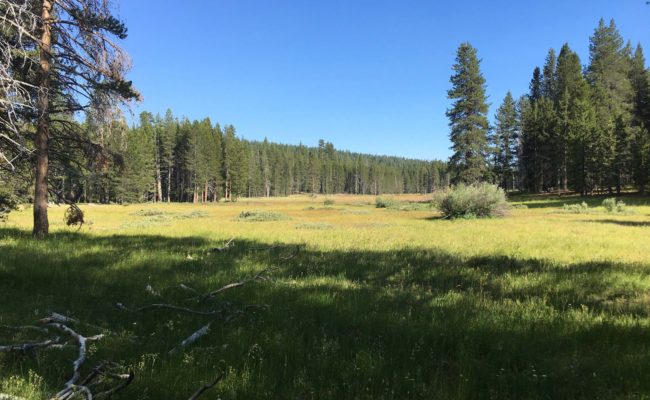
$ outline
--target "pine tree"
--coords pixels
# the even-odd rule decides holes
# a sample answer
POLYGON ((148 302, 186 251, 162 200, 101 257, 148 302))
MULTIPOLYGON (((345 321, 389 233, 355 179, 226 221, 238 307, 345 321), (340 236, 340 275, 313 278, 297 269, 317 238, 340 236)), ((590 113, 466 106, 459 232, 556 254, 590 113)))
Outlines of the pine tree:
POLYGON ((149 112, 144 112, 140 114, 140 126, 134 129, 130 129, 127 136, 126 144, 124 154, 124 165, 120 180, 120 197, 121 201, 132 202, 138 202, 153 199, 155 184, 155 138, 152 125, 150 123, 152 116, 149 112))
POLYGON ((555 50, 551 48, 548 52, 543 70, 542 89, 542 96, 546 97, 550 99, 555 99, 557 95, 556 70, 556 55, 555 50))
POLYGON ((633 175, 635 184, 641 193, 645 193, 650 180, 650 74, 645 67, 645 59, 641 45, 638 44, 631 60, 630 75, 630 79, 633 91, 632 132, 631 130, 632 153, 633 159, 632 163, 633 175))
POLYGON ((456 61, 452 68, 454 72, 450 79, 452 87, 448 92, 448 98, 453 100, 452 107, 445 112, 450 121, 450 137, 454 154, 450 157, 450 162, 453 173, 453 181, 457 183, 475 183, 485 178, 488 171, 486 162, 487 148, 487 137, 489 124, 487 117, 488 105, 486 101, 485 86, 485 79, 480 70, 480 63, 475 49, 468 43, 463 43, 458 47, 456 61))
POLYGON ((570 134, 571 114, 570 108, 577 97, 581 97, 584 90, 584 79, 582 73, 582 66, 578 55, 570 49, 569 45, 566 42, 562 47, 557 61, 557 65, 555 73, 556 79, 556 87, 557 93, 555 97, 555 106, 557 118, 557 125, 555 134, 554 155, 555 153, 554 163, 557 167, 558 171, 559 185, 564 191, 568 191, 568 170, 569 160, 571 156, 570 151, 570 134))
POLYGON ((500 186, 507 190, 515 188, 515 171, 517 164, 517 151, 519 135, 519 127, 516 107, 516 103, 510 91, 508 91, 501 105, 498 109, 495 117, 496 123, 494 137, 492 141, 495 145, 496 175, 500 186))
POLYGON ((569 164, 571 184, 582 195, 586 195, 591 192, 598 179, 598 166, 600 159, 599 148, 600 144, 596 139, 598 132, 595 111, 592 101, 589 84, 583 80, 575 94, 569 101, 568 108, 570 153, 571 155, 569 164))
POLYGON ((541 191, 543 171, 542 170, 542 160, 541 149, 544 138, 539 127, 541 118, 538 104, 542 98, 542 76, 540 68, 536 67, 533 72, 533 76, 529 86, 530 91, 525 102, 521 102, 522 126, 521 154, 522 168, 522 178, 524 186, 527 191, 535 193, 541 191))
POLYGON ((171 202, 172 195, 171 191, 172 185, 172 177, 175 154, 174 152, 176 143, 177 127, 177 122, 174 117, 171 109, 167 109, 165 116, 162 122, 161 130, 159 134, 160 142, 160 151, 162 167, 165 174, 166 192, 164 197, 166 198, 167 202, 171 202))
POLYGON ((590 40, 590 62, 587 72, 587 78, 592 87, 593 99, 595 107, 598 128, 595 140, 598 144, 598 155, 600 162, 597 171, 597 182, 600 187, 608 187, 611 193, 614 184, 620 193, 623 178, 628 172, 625 167, 632 164, 627 151, 622 150, 627 146, 620 140, 627 140, 628 134, 623 132, 630 125, 633 95, 629 75, 630 66, 629 57, 629 49, 624 47, 623 40, 612 19, 608 27, 602 19, 590 40))

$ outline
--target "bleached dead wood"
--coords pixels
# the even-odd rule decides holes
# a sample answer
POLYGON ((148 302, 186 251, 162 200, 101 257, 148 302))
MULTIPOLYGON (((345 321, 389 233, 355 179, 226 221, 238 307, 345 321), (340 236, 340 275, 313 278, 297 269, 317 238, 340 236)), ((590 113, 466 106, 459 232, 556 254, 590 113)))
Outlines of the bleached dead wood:
POLYGON ((120 383, 113 387, 107 390, 100 392, 95 395, 95 399, 107 398, 123 389, 127 386, 133 381, 134 377, 134 373, 131 369, 128 374, 115 374, 103 373, 106 375, 116 379, 120 380, 120 383))
POLYGON ((195 400, 205 392, 213 387, 222 379, 223 375, 219 374, 213 381, 200 387, 188 400, 195 400))
POLYGON ((261 271, 249 278, 241 281, 228 284, 220 288, 202 295, 187 300, 193 301, 195 300, 202 301, 211 298, 221 293, 231 289, 243 286, 251 282, 259 280, 266 280, 269 278, 265 275, 278 268, 271 267, 261 271))
MULTIPOLYGON (((86 395, 86 391, 82 388, 81 390, 76 384, 80 377, 80 369, 86 359, 87 346, 87 342, 99 340, 105 336, 103 334, 87 337, 83 336, 67 326, 61 323, 53 322, 48 324, 49 327, 55 328, 71 336, 78 344, 79 351, 78 356, 73 362, 73 375, 65 384, 63 390, 56 394, 55 399, 67 399, 64 396, 79 390, 86 395)), ((90 393, 90 397, 92 400, 92 394, 90 393)))
POLYGON ((234 246, 234 238, 232 238, 226 242, 223 246, 211 249, 212 251, 216 251, 221 252, 226 250, 234 246))
POLYGON ((41 323, 46 324, 57 323, 61 324, 72 323, 78 323, 79 321, 78 320, 64 315, 53 311, 50 311, 48 315, 44 318, 40 320, 41 323))
POLYGON ((34 342, 18 344, 6 345, 0 346, 0 352, 26 351, 36 349, 57 348, 61 348, 64 346, 59 343, 59 339, 58 337, 54 339, 50 339, 39 342, 34 342))
POLYGON ((198 310, 194 310, 186 307, 178 306, 172 304, 158 303, 146 305, 135 309, 131 309, 126 306, 122 303, 117 302, 116 305, 117 308, 126 311, 143 312, 152 309, 167 309, 182 312, 199 315, 206 316, 214 316, 223 313, 223 310, 210 310, 206 311, 198 310))
POLYGON ((0 400, 27 400, 26 398, 12 395, 3 393, 0 393, 0 400))
POLYGON ((7 330, 12 330, 16 331, 21 330, 30 330, 45 333, 49 333, 49 331, 45 328, 37 326, 30 325, 14 326, 4 325, 0 325, 0 329, 7 330))
POLYGON ((181 342, 181 344, 177 347, 176 347, 169 351, 169 355, 174 354, 195 342, 200 338, 208 334, 210 329, 211 322, 203 326, 181 342))
POLYGON ((186 285, 181 283, 178 287, 184 290, 191 292, 195 294, 198 294, 198 292, 194 289, 186 285))

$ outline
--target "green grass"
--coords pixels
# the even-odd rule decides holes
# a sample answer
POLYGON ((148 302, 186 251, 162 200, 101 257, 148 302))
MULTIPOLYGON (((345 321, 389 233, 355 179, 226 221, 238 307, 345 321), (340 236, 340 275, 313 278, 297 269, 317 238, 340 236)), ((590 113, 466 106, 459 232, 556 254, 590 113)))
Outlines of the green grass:
MULTIPOLYGON (((237 203, 200 206, 180 205, 82 206, 90 223, 78 232, 63 226, 62 209, 52 208, 53 236, 45 242, 33 241, 28 234, 30 209, 15 213, 0 231, 0 325, 32 325, 50 309, 79 318, 78 330, 84 334, 109 333, 105 339, 92 344, 84 372, 103 359, 116 361, 133 368, 137 377, 117 399, 183 399, 220 372, 226 375, 204 398, 239 399, 271 398, 284 399, 454 399, 649 398, 650 390, 650 210, 644 198, 623 197, 633 215, 608 214, 601 206, 602 199, 588 200, 591 214, 566 214, 561 206, 578 203, 583 199, 517 198, 517 202, 528 206, 503 219, 446 221, 429 209, 406 211, 376 208, 372 197, 335 196, 337 208, 304 209, 323 202, 305 197, 245 200, 237 203), (170 356, 167 352, 208 321, 208 317, 167 310, 123 311, 114 306, 119 302, 130 308, 163 301, 145 289, 149 284, 166 302, 204 310, 224 308, 229 314, 250 304, 269 305, 228 321, 214 320, 211 332, 185 351, 170 356), (192 294, 178 288, 181 283, 204 293, 272 267, 271 278, 228 291, 202 303, 183 301, 192 294), (253 209, 280 214, 288 218, 262 222, 240 222, 237 217, 243 211, 253 209), (127 222, 199 212, 198 217, 168 219, 124 226, 127 222), (233 237, 233 246, 223 251, 213 251, 233 237)), ((37 399, 57 391, 69 377, 75 348, 0 354, 0 391, 37 399)), ((26 333, 0 330, 0 345, 29 340, 26 333)))

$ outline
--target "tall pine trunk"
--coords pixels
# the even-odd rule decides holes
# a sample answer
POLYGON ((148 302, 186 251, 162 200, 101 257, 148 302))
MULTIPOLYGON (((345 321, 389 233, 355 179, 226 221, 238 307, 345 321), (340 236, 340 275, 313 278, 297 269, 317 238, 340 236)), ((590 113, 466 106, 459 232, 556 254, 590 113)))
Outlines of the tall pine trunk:
POLYGON ((172 169, 171 162, 168 166, 168 170, 167 189, 167 202, 170 203, 171 201, 171 185, 172 173, 172 169))
POLYGON ((156 157, 156 197, 155 201, 158 202, 163 202, 162 189, 161 172, 160 167, 160 163, 157 155, 156 157))
POLYGON ((42 9, 42 21, 43 27, 41 36, 40 53, 40 90, 38 96, 38 120, 35 141, 36 158, 35 171, 35 190, 33 216, 34 217, 33 236, 40 238, 47 237, 49 231, 48 212, 48 177, 49 155, 49 132, 50 128, 49 113, 49 76, 51 64, 51 18, 52 4, 50 0, 43 0, 42 9))

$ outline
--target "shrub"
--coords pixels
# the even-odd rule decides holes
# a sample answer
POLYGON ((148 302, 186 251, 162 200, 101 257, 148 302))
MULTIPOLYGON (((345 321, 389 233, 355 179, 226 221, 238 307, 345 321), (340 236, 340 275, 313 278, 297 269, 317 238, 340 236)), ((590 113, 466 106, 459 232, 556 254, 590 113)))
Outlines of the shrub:
POLYGON ((435 196, 433 204, 440 210, 445 218, 499 217, 507 215, 509 208, 506 198, 505 192, 499 186, 484 183, 473 185, 465 185, 461 184, 445 192, 441 192, 435 196))
POLYGON ((142 209, 132 213, 132 215, 139 216, 148 217, 161 216, 165 214, 164 212, 160 210, 150 209, 142 209))
POLYGON ((380 197, 377 197, 375 202, 376 208, 389 208, 394 207, 396 203, 394 200, 380 197))
POLYGON ((607 199, 603 200, 602 205, 606 210, 607 212, 612 213, 625 213, 626 211, 626 204, 622 201, 617 201, 616 198, 605 198, 607 199))
POLYGON ((210 217, 210 213, 200 210, 195 210, 193 211, 184 213, 180 213, 174 216, 175 219, 191 219, 206 218, 210 217))
POLYGON ((589 207, 587 203, 583 201, 582 203, 569 205, 565 204, 563 206, 563 210, 564 212, 580 214, 583 213, 588 213, 589 211, 589 207))
POLYGON ((288 218, 284 214, 269 211, 259 210, 255 211, 245 211, 241 212, 238 218, 241 221, 261 222, 262 221, 276 221, 288 218))
POLYGON ((616 207, 616 199, 614 198, 607 198, 603 200, 602 205, 606 210, 607 212, 611 212, 615 211, 616 207))
POLYGON ((0 188, 0 221, 5 221, 8 216, 9 212, 17 209, 18 205, 18 201, 15 195, 9 191, 0 188))
POLYGON ((326 206, 334 205, 335 204, 335 200, 330 198, 326 199, 325 199, 323 203, 326 206))

